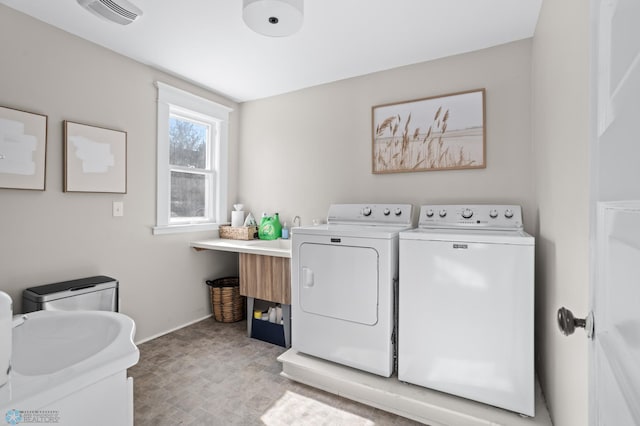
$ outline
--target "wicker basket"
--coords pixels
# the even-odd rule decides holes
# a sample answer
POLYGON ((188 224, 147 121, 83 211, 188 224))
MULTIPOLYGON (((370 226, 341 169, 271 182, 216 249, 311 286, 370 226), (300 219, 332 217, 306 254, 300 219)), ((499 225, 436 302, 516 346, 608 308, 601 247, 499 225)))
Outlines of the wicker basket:
POLYGON ((256 226, 250 226, 234 227, 226 225, 221 225, 219 228, 219 234, 220 238, 240 240, 250 240, 254 239, 258 237, 258 230, 256 226))
POLYGON ((239 281, 238 277, 226 277, 213 280, 209 280, 206 282, 210 289, 212 309, 216 321, 225 323, 236 322, 245 319, 246 310, 245 297, 240 295, 239 285, 239 281))

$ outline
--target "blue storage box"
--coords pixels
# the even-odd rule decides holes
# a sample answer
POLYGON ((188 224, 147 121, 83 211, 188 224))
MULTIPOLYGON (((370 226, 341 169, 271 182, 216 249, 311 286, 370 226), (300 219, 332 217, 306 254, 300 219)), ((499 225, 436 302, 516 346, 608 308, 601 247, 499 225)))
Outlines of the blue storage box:
POLYGON ((251 337, 270 343, 285 347, 284 329, 283 325, 257 319, 253 318, 252 320, 251 337))

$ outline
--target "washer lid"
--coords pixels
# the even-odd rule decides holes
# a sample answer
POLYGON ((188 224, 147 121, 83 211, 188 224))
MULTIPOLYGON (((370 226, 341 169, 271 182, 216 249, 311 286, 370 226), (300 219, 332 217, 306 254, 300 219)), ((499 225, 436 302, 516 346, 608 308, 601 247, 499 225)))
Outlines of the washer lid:
POLYGON ((401 232, 398 237, 402 240, 443 241, 450 241, 474 243, 514 244, 517 245, 534 245, 535 241, 534 237, 521 230, 513 230, 509 231, 503 230, 475 230, 471 231, 467 230, 447 229, 432 229, 419 228, 401 232))

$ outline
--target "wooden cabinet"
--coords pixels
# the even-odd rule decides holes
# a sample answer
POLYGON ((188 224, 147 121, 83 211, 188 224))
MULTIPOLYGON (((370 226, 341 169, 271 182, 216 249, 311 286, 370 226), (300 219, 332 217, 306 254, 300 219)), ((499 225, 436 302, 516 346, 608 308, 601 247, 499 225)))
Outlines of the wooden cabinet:
POLYGON ((290 262, 289 258, 240 253, 239 263, 240 293, 245 296, 278 303, 283 304, 290 305, 291 295, 290 262))

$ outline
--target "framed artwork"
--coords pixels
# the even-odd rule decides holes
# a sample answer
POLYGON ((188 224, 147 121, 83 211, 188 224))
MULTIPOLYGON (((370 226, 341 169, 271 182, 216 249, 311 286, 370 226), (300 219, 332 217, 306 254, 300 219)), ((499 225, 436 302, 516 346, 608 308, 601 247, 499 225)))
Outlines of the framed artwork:
POLYGON ((44 192, 45 188, 47 135, 47 128, 48 116, 0 106, 0 188, 39 190, 44 192))
POLYGON ((113 130, 64 120, 64 192, 89 192, 126 193, 127 163, 127 133, 123 131, 113 130))
POLYGON ((397 103, 374 106, 372 110, 372 173, 390 173, 424 171, 485 168, 485 89, 469 91, 397 103))

